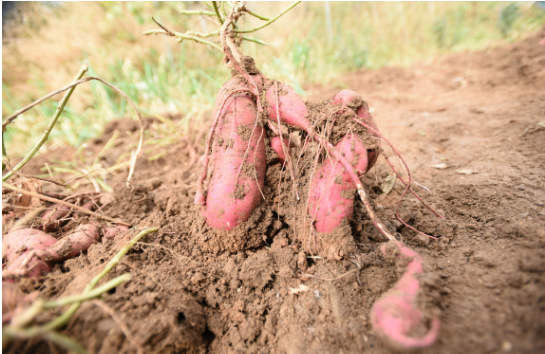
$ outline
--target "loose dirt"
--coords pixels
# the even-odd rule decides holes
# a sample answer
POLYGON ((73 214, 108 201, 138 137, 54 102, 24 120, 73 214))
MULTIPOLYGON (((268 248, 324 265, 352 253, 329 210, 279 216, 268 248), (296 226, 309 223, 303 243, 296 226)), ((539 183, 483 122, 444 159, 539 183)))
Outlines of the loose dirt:
MULTIPOLYGON (((377 71, 364 71, 337 79, 339 87, 354 89, 365 99, 380 130, 402 153, 418 183, 414 190, 448 220, 439 220, 412 197, 405 198, 400 212, 403 220, 438 239, 430 239, 405 228, 393 215, 403 188, 399 180, 389 195, 381 195, 380 183, 392 172, 382 157, 363 179, 378 217, 410 247, 421 254, 429 270, 422 279, 430 312, 440 314, 441 331, 436 343, 420 353, 537 353, 545 350, 545 46, 538 45, 541 35, 506 47, 483 52, 451 55, 432 65, 416 65, 409 68, 386 67, 377 71)), ((127 327, 145 352, 164 353, 363 353, 394 353, 373 334, 368 313, 374 302, 397 281, 403 269, 380 254, 379 247, 383 241, 357 200, 353 221, 341 227, 343 235, 323 242, 333 248, 314 255, 306 248, 302 221, 294 218, 295 210, 305 210, 305 198, 298 204, 293 201, 293 190, 287 170, 282 172, 280 163, 270 162, 264 185, 277 186, 283 190, 263 192, 277 197, 262 204, 247 223, 231 234, 211 231, 193 203, 200 166, 182 145, 179 151, 150 162, 142 158, 136 168, 134 189, 129 193, 120 174, 115 189, 114 200, 104 211, 110 217, 121 217, 137 227, 160 226, 159 232, 145 237, 108 276, 108 280, 129 271, 134 278, 104 296, 104 301, 127 327), (301 281, 300 273, 312 274, 318 278, 301 281), (335 280, 329 280, 356 269, 355 261, 362 269, 335 280)), ((92 246, 87 253, 56 266, 55 271, 37 283, 28 281, 22 287, 27 291, 38 288, 45 299, 79 292, 116 252, 131 232, 114 240, 92 246)), ((116 320, 93 303, 85 303, 62 332, 80 342, 93 353, 136 353, 136 348, 126 338, 116 320)), ((337 89, 312 86, 310 102, 330 99, 337 89)), ((30 352, 50 352, 51 348, 45 343, 31 344, 30 352)), ((198 137, 197 155, 204 152, 204 133, 198 137)), ((108 137, 96 141, 97 147, 106 142, 108 137)), ((383 143, 384 153, 393 156, 383 143)))

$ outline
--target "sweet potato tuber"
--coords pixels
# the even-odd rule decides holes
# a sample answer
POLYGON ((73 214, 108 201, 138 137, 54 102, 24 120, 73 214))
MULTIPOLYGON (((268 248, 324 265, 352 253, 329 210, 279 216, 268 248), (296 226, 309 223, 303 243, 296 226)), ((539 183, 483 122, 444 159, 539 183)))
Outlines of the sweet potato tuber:
MULTIPOLYGON (((440 327, 440 323, 438 317, 434 316, 431 321, 431 327, 425 335, 420 338, 416 338, 409 336, 410 332, 415 330, 422 325, 423 315, 416 303, 416 298, 421 289, 417 276, 423 272, 422 265, 422 259, 418 254, 396 241, 389 243, 398 249, 400 253, 399 258, 410 258, 406 271, 394 287, 384 294, 373 306, 371 313, 371 319, 374 330, 378 335, 393 346, 407 349, 426 347, 432 345, 437 337, 440 327)), ((387 244, 382 246, 382 252, 386 253, 387 244)))
POLYGON ((54 205, 47 209, 42 217, 43 223, 42 229, 46 232, 51 232, 56 230, 66 221, 62 219, 67 217, 70 213, 70 208, 66 206, 62 205, 54 205))
POLYGON ((286 160, 286 155, 284 152, 281 139, 283 139, 283 143, 285 148, 289 150, 285 152, 289 152, 290 145, 290 141, 289 140, 285 138, 281 138, 278 136, 271 138, 270 145, 272 148, 277 154, 282 164, 284 164, 286 160))
POLYGON ((8 264, 3 272, 16 274, 25 272, 28 277, 36 277, 50 272, 52 264, 38 258, 35 252, 38 250, 43 250, 49 248, 57 242, 55 238, 42 231, 31 229, 20 229, 8 233, 3 239, 3 252, 8 264))
POLYGON ((292 88, 285 84, 277 83, 277 85, 272 85, 266 94, 267 112, 271 120, 276 123, 279 115, 280 120, 285 123, 291 125, 301 128, 306 132, 310 131, 311 125, 307 118, 308 114, 308 110, 304 102, 295 92, 292 88), (279 113, 277 116, 277 108, 279 113))
POLYGON ((36 250, 36 254, 44 261, 57 261, 67 259, 78 255, 89 248, 91 244, 98 242, 100 236, 98 223, 94 222, 93 223, 80 225, 74 232, 57 241, 54 245, 45 249, 36 250))
MULTIPOLYGON (((336 158, 330 157, 324 161, 323 165, 317 172, 311 184, 309 203, 309 213, 312 218, 316 220, 315 227, 318 232, 330 232, 340 225, 342 220, 351 217, 353 213, 353 207, 356 188, 354 182, 350 177, 348 173, 336 158)), ((356 135, 350 133, 339 142, 336 147, 353 166, 359 176, 366 171, 368 163, 367 155, 367 151, 360 138, 356 135)))
MULTIPOLYGON (((209 185, 205 206, 202 207, 202 213, 210 226, 224 230, 230 230, 241 223, 246 221, 261 201, 265 175, 266 165, 264 140, 266 136, 263 127, 257 124, 257 115, 256 104, 252 98, 243 93, 233 95, 228 99, 222 112, 219 112, 220 98, 226 96, 226 89, 222 89, 219 95, 215 114, 220 114, 215 141, 212 148, 213 170, 209 185)), ((230 81, 226 86, 233 86, 230 81)))
MULTIPOLYGON (((333 104, 340 104, 344 107, 354 110, 364 123, 368 125, 378 132, 378 127, 371 116, 367 105, 361 96, 357 92, 350 90, 342 90, 335 95, 333 99, 333 104)), ((379 150, 368 150, 368 161, 367 171, 369 171, 374 165, 379 155, 379 150)), ((369 132, 376 137, 380 147, 381 137, 377 134, 371 131, 369 132)))

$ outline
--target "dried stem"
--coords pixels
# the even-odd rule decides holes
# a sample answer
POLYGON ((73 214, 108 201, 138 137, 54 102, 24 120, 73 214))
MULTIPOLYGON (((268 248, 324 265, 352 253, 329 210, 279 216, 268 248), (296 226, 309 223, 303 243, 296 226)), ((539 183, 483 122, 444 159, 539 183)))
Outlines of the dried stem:
MULTIPOLYGON (((94 80, 98 81, 108 86, 113 89, 126 99, 138 117, 140 125, 140 136, 138 145, 136 151, 132 153, 130 164, 129 173, 127 179, 127 183, 129 183, 134 172, 135 166, 143 145, 144 135, 144 122, 141 114, 136 105, 124 92, 114 85, 98 77, 88 77, 74 82, 71 84, 61 88, 39 99, 8 117, 2 125, 3 131, 8 124, 9 124, 19 115, 27 111, 33 107, 49 98, 67 90, 73 90, 74 87, 86 82, 94 80)), ((14 169, 3 176, 3 181, 7 180, 8 178, 12 176, 14 172, 23 167, 34 155, 37 150, 32 154, 27 155, 14 169)), ((41 146, 45 140, 38 144, 41 146)))
POLYGON ((108 217, 108 216, 101 215, 76 205, 54 198, 22 189, 13 186, 7 183, 3 182, 2 186, 15 192, 24 194, 54 203, 67 206, 76 210, 83 213, 99 218, 115 223, 130 226, 128 223, 108 217))
MULTIPOLYGON (((17 171, 21 169, 39 150, 42 146, 48 139, 49 135, 63 111, 75 88, 75 86, 70 88, 60 102, 54 114, 41 138, 38 142, 32 149, 25 157, 22 161, 17 164, 14 168, 3 177, 3 180, 5 180, 11 176, 17 171)), ((78 81, 89 69, 89 64, 84 64, 80 69, 75 78, 74 81, 78 81)), ((2 126, 4 131, 6 125, 10 123, 16 116, 12 115, 4 122, 2 126)))

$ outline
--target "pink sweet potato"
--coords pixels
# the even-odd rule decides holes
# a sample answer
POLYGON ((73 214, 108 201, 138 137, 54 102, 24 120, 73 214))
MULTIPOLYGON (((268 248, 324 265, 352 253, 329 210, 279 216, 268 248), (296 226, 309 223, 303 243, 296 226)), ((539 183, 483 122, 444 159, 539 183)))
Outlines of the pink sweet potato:
POLYGON ((70 213, 70 207, 62 205, 54 205, 49 207, 46 211, 42 217, 43 225, 41 229, 46 232, 50 232, 55 231, 63 224, 67 221, 62 219, 66 218, 70 213))
MULTIPOLYGON (((423 315, 416 303, 416 298, 421 289, 417 276, 423 272, 421 257, 413 251, 398 242, 393 243, 400 250, 400 258, 409 258, 410 261, 407 266, 407 270, 392 289, 385 293, 379 300, 375 302, 371 311, 371 322, 376 333, 384 340, 395 347, 407 349, 426 347, 432 345, 437 337, 440 327, 440 323, 437 316, 433 317, 431 323, 431 327, 425 335, 419 338, 410 337, 410 332, 415 330, 422 325, 423 315)), ((386 245, 383 245, 382 252, 386 253, 386 245)))
MULTIPOLYGON (((324 161, 323 165, 316 173, 311 184, 309 203, 309 213, 315 221, 315 227, 318 232, 330 232, 340 225, 342 220, 351 217, 353 213, 353 207, 356 188, 353 180, 345 169, 336 158, 330 157, 324 161)), ((366 171, 368 162, 367 157, 367 151, 360 138, 356 135, 349 133, 337 144, 336 149, 343 153, 348 162, 352 164, 358 175, 362 174, 366 171)))
POLYGON ((92 223, 80 225, 75 231, 59 240, 53 245, 45 249, 36 250, 36 254, 44 261, 58 261, 70 258, 78 255, 89 248, 92 243, 97 243, 100 236, 99 229, 99 225, 96 221, 92 223))
POLYGON ((3 254, 7 261, 7 266, 3 272, 16 274, 25 271, 29 277, 37 277, 49 273, 51 270, 52 264, 38 258, 34 253, 38 250, 43 250, 49 248, 57 242, 55 238, 42 231, 31 229, 20 229, 8 233, 3 239, 3 254))
POLYGON ((302 128, 304 131, 309 132, 311 125, 307 118, 308 114, 308 110, 303 100, 296 94, 292 88, 285 84, 277 83, 277 85, 272 85, 267 92, 265 97, 267 104, 267 112, 271 120, 276 123, 278 118, 277 111, 277 99, 278 101, 278 110, 280 121, 290 125, 302 128), (278 91, 277 93, 276 87, 278 87, 278 91))
MULTIPOLYGON (((284 164, 286 160, 286 156, 284 152, 281 139, 279 136, 278 136, 271 138, 270 145, 272 148, 277 154, 282 164, 284 164)), ((290 141, 286 138, 282 138, 284 147, 289 152, 290 145, 290 141)))
MULTIPOLYGON (((344 107, 350 108, 354 110, 364 123, 368 125, 377 131, 378 131, 378 128, 372 117, 370 113, 367 105, 362 98, 357 92, 350 90, 342 90, 335 95, 333 99, 333 104, 340 104, 344 107)), ((368 150, 368 158, 369 162, 367 168, 368 172, 374 165, 377 159, 379 154, 378 150, 368 150)), ((381 137, 373 132, 369 132, 376 137, 379 145, 380 146, 381 137)))
MULTIPOLYGON (((265 142, 266 133, 262 126, 256 124, 257 114, 256 104, 252 98, 244 93, 232 95, 225 104, 218 124, 212 149, 213 167, 205 204, 202 208, 202 213, 211 227, 225 230, 229 230, 246 221, 261 201, 266 168, 265 147, 265 142)), ((231 86, 237 87, 236 84, 228 83, 218 96, 216 111, 222 108, 218 106, 228 92, 231 86)))

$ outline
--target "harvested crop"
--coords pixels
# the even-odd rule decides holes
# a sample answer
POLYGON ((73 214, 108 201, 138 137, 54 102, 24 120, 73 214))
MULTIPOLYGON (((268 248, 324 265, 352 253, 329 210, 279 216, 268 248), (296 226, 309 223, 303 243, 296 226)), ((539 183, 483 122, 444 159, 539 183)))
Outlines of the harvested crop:
MULTIPOLYGON (((309 213, 315 221, 315 227, 318 232, 330 232, 340 225, 343 220, 351 218, 353 214, 353 207, 356 187, 345 168, 339 163, 338 159, 328 158, 317 172, 311 184, 309 202, 309 213)), ((351 133, 347 135, 335 146, 354 167, 359 175, 363 174, 367 169, 368 162, 367 151, 361 140, 358 136, 351 133)))
MULTIPOLYGON (((205 204, 202 208, 202 213, 210 226, 223 230, 229 230, 246 221, 262 199, 266 166, 265 155, 265 142, 266 134, 264 128, 258 125, 256 104, 254 100, 243 93, 229 94, 225 93, 237 81, 237 77, 228 82, 221 92, 220 97, 225 97, 221 102, 217 102, 216 109, 217 123, 214 142, 212 148, 212 175, 207 192, 205 204)), ((239 86, 238 90, 245 90, 243 86, 239 86)))
POLYGON ((379 300, 375 302, 371 311, 371 322, 376 333, 384 340, 393 346, 406 349, 426 347, 432 345, 437 337, 440 327, 439 317, 435 316, 431 319, 431 325, 426 334, 418 338, 411 336, 411 332, 418 330, 423 326, 422 322, 424 318, 423 312, 418 308, 417 297, 422 290, 418 278, 419 275, 423 273, 422 262, 422 258, 416 253, 397 241, 394 241, 381 247, 382 252, 386 253, 388 249, 394 248, 398 250, 400 259, 404 259, 408 260, 407 269, 393 288, 384 294, 379 300))

